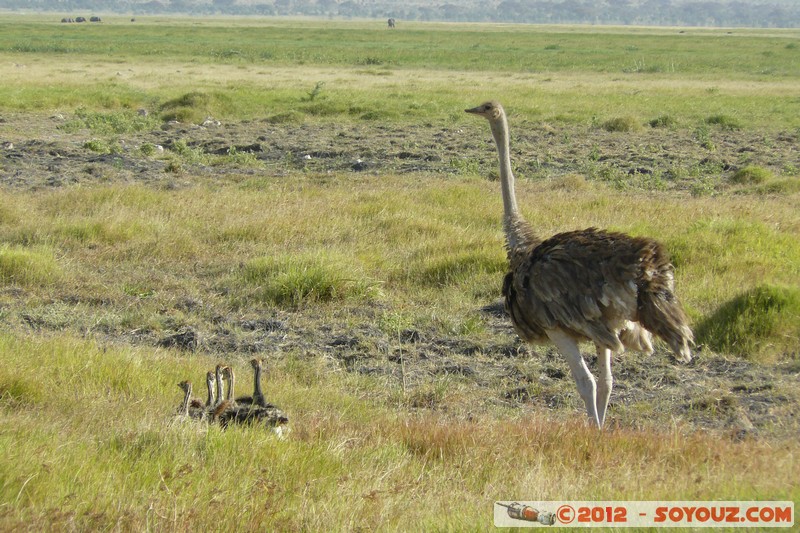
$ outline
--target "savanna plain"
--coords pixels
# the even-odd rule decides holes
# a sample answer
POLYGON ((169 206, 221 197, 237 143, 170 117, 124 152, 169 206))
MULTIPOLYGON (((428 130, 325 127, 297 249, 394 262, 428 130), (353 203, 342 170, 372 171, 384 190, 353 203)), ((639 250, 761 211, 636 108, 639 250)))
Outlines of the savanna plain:
MULTIPOLYGON (((416 530, 491 530, 494 500, 800 500, 800 348, 800 31, 427 24, 344 21, 103 17, 103 23, 61 24, 55 16, 0 15, 0 530, 243 531, 416 530), (566 362, 550 346, 528 347, 517 339, 499 301, 505 262, 496 156, 487 124, 462 112, 489 99, 499 99, 508 111, 520 209, 541 235, 594 226, 658 238, 676 264, 676 287, 690 317, 698 345, 690 365, 676 363, 661 343, 652 356, 626 352, 614 358, 615 387, 604 431, 589 427, 566 362), (255 426, 223 429, 177 416, 183 378, 202 390, 204 372, 221 362, 237 370, 239 391, 249 388, 247 360, 265 358, 265 395, 289 414, 291 431, 283 440, 255 426)), ((593 348, 583 350, 593 368, 593 348)))

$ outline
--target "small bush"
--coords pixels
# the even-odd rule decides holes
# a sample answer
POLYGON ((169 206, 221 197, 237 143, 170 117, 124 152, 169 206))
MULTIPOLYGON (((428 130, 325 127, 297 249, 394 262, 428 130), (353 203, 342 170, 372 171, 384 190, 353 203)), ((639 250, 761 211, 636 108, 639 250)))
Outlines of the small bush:
POLYGON ((702 147, 708 150, 714 151, 716 147, 712 139, 709 131, 706 126, 701 126, 695 130, 694 135, 695 138, 702 147))
POLYGON ((280 306, 299 307, 308 303, 362 298, 374 296, 376 292, 375 283, 365 277, 359 270, 343 258, 335 257, 328 254, 287 255, 261 258, 250 261, 241 272, 241 281, 245 284, 256 288, 255 292, 257 299, 280 306))
POLYGON ((140 115, 136 112, 127 110, 103 113, 97 112, 91 112, 81 108, 76 111, 75 118, 66 122, 60 129, 70 132, 74 132, 86 128, 98 134, 119 134, 153 130, 158 127, 158 119, 140 115))
POLYGON ((709 345, 713 350, 734 354, 747 359, 762 359, 798 351, 797 347, 800 343, 800 289, 793 287, 782 287, 767 285, 761 285, 750 290, 725 303, 712 315, 699 324, 696 331, 698 342, 709 345))
POLYGON ((730 180, 732 183, 739 184, 761 184, 773 178, 773 174, 769 170, 762 167, 754 166, 747 166, 735 172, 730 180))
POLYGON ((191 92, 166 102, 161 107, 161 118, 165 121, 175 120, 179 122, 201 124, 208 116, 224 116, 226 111, 232 106, 231 96, 222 93, 191 92))
POLYGON ((0 284, 37 285, 46 284, 55 280, 59 272, 58 266, 53 255, 49 251, 32 249, 21 247, 4 245, 0 247, 0 284))
POLYGON ((742 128, 741 123, 736 119, 727 115, 721 114, 709 116, 705 120, 706 124, 714 125, 722 127, 723 129, 734 130, 738 130, 742 128))
POLYGON ((140 153, 144 156, 149 157, 153 155, 157 152, 157 148, 153 143, 146 142, 141 145, 139 149, 140 153))
POLYGON ((674 118, 669 115, 662 115, 658 117, 649 121, 649 125, 653 128, 664 128, 671 127, 675 126, 676 122, 674 118))
POLYGON ((611 119, 603 123, 601 127, 607 131, 612 132, 633 132, 641 130, 641 124, 635 117, 629 116, 624 117, 619 117, 611 119))
POLYGON ((83 143, 83 147, 93 152, 103 154, 116 153, 118 150, 113 146, 106 142, 102 140, 96 139, 92 139, 83 143))

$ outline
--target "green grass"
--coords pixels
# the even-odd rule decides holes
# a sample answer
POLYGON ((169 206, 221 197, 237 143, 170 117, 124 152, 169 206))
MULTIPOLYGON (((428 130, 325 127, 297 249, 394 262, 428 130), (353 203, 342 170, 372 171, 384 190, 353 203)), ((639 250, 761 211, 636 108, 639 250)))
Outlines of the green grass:
POLYGON ((59 266, 51 250, 43 246, 31 248, 4 244, 0 246, 0 283, 11 285, 16 284, 26 286, 48 285, 57 279, 60 272, 59 266))
POLYGON ((252 260, 245 265, 241 273, 241 280, 245 286, 253 288, 257 300, 276 305, 298 307, 312 303, 365 298, 377 294, 377 286, 363 274, 357 266, 343 256, 339 257, 329 253, 305 254, 283 254, 276 257, 271 256, 252 260))
MULTIPOLYGON (((140 328, 162 323, 163 308, 171 308, 174 294, 191 295, 220 311, 249 303, 290 308, 340 302, 378 301, 396 308, 413 307, 419 323, 463 324, 473 311, 498 296, 505 262, 499 218, 501 211, 498 184, 469 177, 416 179, 399 176, 297 175, 288 182, 282 177, 198 184, 186 193, 139 186, 108 185, 47 192, 3 192, 5 212, 0 218, 5 278, 21 280, 31 286, 28 297, 107 299, 114 307, 127 308, 135 302, 140 328), (50 281, 62 271, 70 283, 51 292, 50 281), (151 297, 140 301, 123 288, 142 286, 151 297)), ((598 183, 556 181, 552 183, 521 181, 518 186, 522 210, 542 235, 594 225, 658 237, 667 245, 677 269, 679 295, 696 318, 706 316, 738 294, 761 283, 795 286, 800 272, 800 249, 791 194, 768 199, 770 209, 763 209, 764 197, 748 195, 684 198, 664 193, 616 191, 598 183)), ((91 323, 97 309, 77 323, 91 323)))
POLYGON ((724 129, 731 130, 737 130, 742 129, 742 125, 740 121, 733 117, 723 114, 718 114, 707 117, 705 121, 708 124, 718 126, 724 129))
POLYGON ((617 117, 604 122, 601 127, 607 131, 612 132, 634 132, 642 129, 641 123, 637 118, 629 116, 617 117))
MULTIPOLYGON (((405 531, 411 522, 423 530, 491 528, 492 501, 525 495, 542 500, 607 499, 667 500, 684 497, 706 500, 797 500, 797 445, 792 442, 774 448, 755 441, 721 441, 702 433, 684 435, 675 427, 652 433, 624 430, 600 433, 574 422, 504 412, 500 418, 478 415, 467 422, 433 411, 402 415, 385 401, 386 390, 357 375, 326 372, 322 365, 295 352, 268 363, 270 399, 292 407, 293 430, 283 442, 256 428, 234 428, 224 431, 174 416, 180 397, 177 381, 190 378, 198 387, 201 375, 216 362, 208 357, 179 358, 168 351, 107 346, 63 336, 27 340, 3 333, 0 348, 6 362, 0 369, 0 468, 4 473, 0 496, 9 505, 0 518, 2 529, 56 529, 197 530, 201 529, 350 530, 357 528, 405 531)), ((236 361, 233 366, 242 374, 246 364, 236 361)))
POLYGON ((183 19, 151 19, 132 25, 123 19, 111 19, 101 25, 69 28, 38 17, 7 16, 0 20, 0 53, 4 83, 0 90, 0 109, 45 112, 83 110, 85 120, 98 111, 112 113, 92 127, 117 130, 149 124, 156 117, 198 123, 210 115, 219 120, 268 118, 276 122, 307 120, 453 121, 464 118, 451 111, 499 95, 507 107, 544 120, 591 123, 621 116, 648 116, 657 111, 686 123, 723 120, 721 127, 791 129, 800 126, 793 106, 799 59, 785 41, 798 37, 793 30, 740 31, 732 38, 723 31, 705 30, 682 34, 670 29, 434 24, 409 24, 400 32, 391 32, 367 22, 183 19), (130 114, 141 107, 153 113, 142 120, 130 114), (533 54, 528 51, 546 49, 555 53, 533 54), (631 72, 630 65, 648 65, 631 72))
POLYGON ((748 359, 759 359, 778 358, 787 354, 794 354, 800 342, 800 288, 759 285, 727 301, 698 325, 697 334, 699 342, 706 343, 714 350, 733 354, 748 359))
POLYGON ((730 181, 736 184, 762 184, 774 178, 773 174, 767 169, 756 166, 747 166, 738 170, 731 176, 730 181))

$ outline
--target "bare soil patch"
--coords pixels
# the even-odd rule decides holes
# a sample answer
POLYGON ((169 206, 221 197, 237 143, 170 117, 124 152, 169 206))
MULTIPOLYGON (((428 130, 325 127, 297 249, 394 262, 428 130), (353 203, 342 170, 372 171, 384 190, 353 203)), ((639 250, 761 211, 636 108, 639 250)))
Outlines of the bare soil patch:
MULTIPOLYGON (((169 124, 158 130, 105 137, 111 153, 97 153, 89 144, 97 136, 86 130, 68 134, 61 130, 66 117, 0 116, 0 184, 20 188, 60 187, 72 184, 102 182, 125 182, 162 183, 174 178, 176 169, 167 158, 178 142, 206 155, 250 154, 265 167, 241 165, 182 162, 180 170, 194 178, 218 179, 232 173, 279 176, 293 172, 446 173, 478 173, 490 176, 497 168, 491 139, 482 124, 445 126, 437 125, 383 125, 369 121, 345 125, 326 122, 298 124, 260 120, 227 124, 209 120, 206 125, 169 124), (146 144, 157 148, 155 154, 143 155, 142 149, 146 144)), ((512 157, 520 178, 549 178, 575 173, 623 187, 667 190, 696 188, 702 181, 707 189, 723 189, 728 179, 745 166, 760 166, 778 174, 800 168, 800 132, 761 133, 704 126, 694 129, 650 128, 632 132, 610 132, 600 127, 534 124, 519 120, 512 125, 512 157)))

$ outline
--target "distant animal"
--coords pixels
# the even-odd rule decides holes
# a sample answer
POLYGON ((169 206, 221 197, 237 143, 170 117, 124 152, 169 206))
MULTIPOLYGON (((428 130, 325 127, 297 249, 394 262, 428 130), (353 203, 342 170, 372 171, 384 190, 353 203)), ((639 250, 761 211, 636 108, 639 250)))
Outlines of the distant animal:
POLYGON ((80 16, 82 17, 77 17, 75 18, 75 22, 79 23, 86 22, 86 21, 85 17, 80 16))
POLYGON ((396 22, 394 18, 389 18, 388 21, 388 28, 392 28, 391 29, 395 28, 396 24, 396 22))
POLYGON ((205 405, 206 409, 209 410, 213 408, 215 403, 215 396, 214 392, 215 380, 215 374, 209 370, 206 375, 207 395, 207 399, 205 405))
POLYGON ((502 292, 507 310, 516 331, 524 341, 535 343, 551 341, 567 360, 589 418, 599 429, 603 426, 613 385, 611 366, 613 354, 619 354, 626 348, 652 353, 652 333, 667 342, 678 360, 690 362, 693 336, 684 311, 674 291, 674 269, 662 244, 652 239, 591 228, 557 234, 545 240, 540 239, 519 212, 515 194, 515 184, 511 166, 507 118, 501 103, 490 101, 465 111, 488 119, 498 155, 509 271, 504 278, 502 292), (578 342, 587 340, 593 342, 597 350, 600 380, 596 382, 580 352, 578 342))
POLYGON ((289 420, 285 413, 275 405, 266 402, 261 387, 262 359, 254 358, 250 362, 254 372, 254 390, 252 396, 233 397, 234 377, 233 369, 226 367, 224 375, 229 379, 228 396, 223 404, 219 405, 215 414, 221 426, 226 427, 230 424, 261 425, 272 430, 281 437, 285 426, 289 420))
POLYGON ((90 17, 90 22, 101 22, 101 18, 97 16, 94 16, 90 17))
POLYGON ((192 385, 190 381, 181 381, 178 385, 184 392, 184 396, 179 413, 187 417, 198 419, 206 419, 206 410, 203 404, 199 399, 191 397, 192 389, 192 385))

